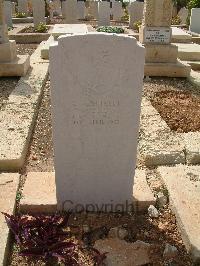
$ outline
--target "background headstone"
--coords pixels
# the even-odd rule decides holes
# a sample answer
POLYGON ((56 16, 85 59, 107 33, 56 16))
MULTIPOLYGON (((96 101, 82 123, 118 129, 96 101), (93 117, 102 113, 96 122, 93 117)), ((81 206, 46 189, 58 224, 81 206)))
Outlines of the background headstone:
POLYGON ((6 23, 8 27, 13 27, 12 16, 12 3, 9 1, 4 1, 4 9, 5 19, 5 23, 6 23))
POLYGON ((188 8, 187 10, 184 6, 183 9, 182 7, 178 14, 178 16, 179 16, 181 20, 181 24, 186 24, 187 19, 188 15, 188 8))
POLYGON ((89 4, 89 9, 90 17, 91 15, 94 19, 98 19, 98 1, 90 1, 89 4))
POLYGON ((36 28, 40 23, 46 24, 45 15, 45 4, 44 0, 32 0, 33 16, 34 27, 36 28))
POLYGON ((12 16, 15 16, 16 14, 16 3, 14 2, 12 2, 12 16))
POLYGON ((75 208, 77 203, 85 206, 90 203, 90 211, 96 211, 100 208, 105 211, 105 204, 112 204, 117 209, 123 210, 118 204, 124 204, 132 202, 133 188, 133 180, 135 168, 140 111, 144 65, 144 48, 138 44, 135 38, 126 36, 97 33, 90 33, 83 35, 62 36, 58 40, 58 44, 50 47, 50 69, 53 125, 53 137, 55 156, 55 168, 58 209, 75 208))
POLYGON ((80 19, 84 19, 85 17, 85 2, 83 1, 77 1, 77 18, 80 19))
POLYGON ((69 23, 74 24, 72 23, 77 23, 77 1, 75 0, 67 0, 63 2, 62 3, 62 12, 64 19, 64 23, 69 23))
POLYGON ((129 26, 130 28, 134 28, 134 23, 138 21, 142 21, 143 17, 144 3, 142 2, 134 1, 133 3, 132 1, 129 7, 129 15, 130 13, 129 26))
POLYGON ((122 14, 122 3, 119 1, 113 1, 112 4, 112 12, 113 20, 117 20, 117 21, 121 20, 122 14))
POLYGON ((104 1, 100 2, 98 2, 98 26, 109 26, 110 24, 110 2, 104 1))
POLYGON ((23 13, 27 16, 28 16, 28 1, 26 0, 18 0, 18 12, 23 13))
POLYGON ((55 8, 55 15, 58 16, 62 15, 61 2, 60 0, 55 0, 53 1, 55 8))
POLYGON ((200 33, 200 8, 194 8, 191 10, 190 25, 190 31, 196 33, 200 33))

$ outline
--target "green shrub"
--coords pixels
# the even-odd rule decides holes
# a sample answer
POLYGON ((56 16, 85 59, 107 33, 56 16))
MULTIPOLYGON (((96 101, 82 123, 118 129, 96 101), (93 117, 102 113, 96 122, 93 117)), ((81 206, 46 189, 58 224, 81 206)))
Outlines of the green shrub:
POLYGON ((180 25, 181 23, 181 19, 178 15, 174 17, 173 16, 171 23, 173 25, 180 25))
POLYGON ((142 21, 140 20, 135 22, 134 22, 133 27, 138 33, 139 31, 139 29, 142 24, 142 21))
POLYGON ((35 28, 35 32, 44 33, 48 31, 48 26, 43 23, 39 23, 39 25, 35 28))
POLYGON ((25 18, 26 16, 26 14, 21 12, 17 12, 16 14, 16 18, 25 18))
POLYGON ((194 8, 200 8, 200 0, 190 0, 188 4, 188 9, 192 10, 190 9, 194 8))
POLYGON ((124 9, 125 15, 121 17, 121 21, 128 21, 129 19, 129 15, 127 9, 124 9))
POLYGON ((124 33, 124 29, 120 27, 106 26, 100 26, 102 27, 98 27, 97 30, 99 32, 116 33, 119 34, 121 33, 124 33))

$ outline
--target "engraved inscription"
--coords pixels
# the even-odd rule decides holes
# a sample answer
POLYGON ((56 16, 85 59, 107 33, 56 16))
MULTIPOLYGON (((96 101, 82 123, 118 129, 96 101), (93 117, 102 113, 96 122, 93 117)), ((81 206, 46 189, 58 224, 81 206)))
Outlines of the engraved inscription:
POLYGON ((145 42, 150 43, 169 43, 170 41, 171 33, 170 29, 146 29, 145 32, 145 42))
POLYGON ((120 101, 118 100, 106 99, 102 99, 98 100, 90 99, 81 105, 83 106, 78 106, 74 103, 72 103, 73 108, 72 123, 74 125, 96 125, 100 126, 109 125, 117 125, 120 123, 119 118, 118 109, 120 105, 120 101))

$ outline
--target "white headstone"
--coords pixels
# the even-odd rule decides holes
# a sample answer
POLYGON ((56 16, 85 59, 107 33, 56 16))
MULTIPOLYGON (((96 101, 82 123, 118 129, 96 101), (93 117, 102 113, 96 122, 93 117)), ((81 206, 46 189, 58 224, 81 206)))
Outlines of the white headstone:
POLYGON ((77 1, 75 0, 67 0, 63 2, 62 3, 62 13, 64 18, 64 22, 67 23, 77 23, 77 1))
POLYGON ((18 12, 23 13, 27 16, 28 16, 28 1, 26 0, 18 0, 18 12))
POLYGON ((4 9, 5 19, 5 23, 6 23, 8 27, 12 27, 13 26, 12 19, 12 3, 9 1, 4 1, 4 9))
POLYGON ((191 11, 190 26, 190 31, 196 33, 200 33, 200 8, 193 8, 191 11))
POLYGON ((33 14, 33 20, 35 29, 40 23, 46 24, 45 15, 45 4, 44 0, 32 0, 33 14))
POLYGON ((110 24, 110 2, 104 1, 100 2, 98 2, 98 26, 109 26, 110 24))
POLYGON ((113 20, 117 20, 117 21, 121 20, 122 14, 122 3, 119 1, 113 1, 112 4, 112 10, 113 20))
POLYGON ((84 19, 85 17, 85 2, 83 1, 77 1, 77 18, 80 19, 84 19))
POLYGON ((89 4, 89 9, 90 17, 91 15, 94 19, 98 19, 98 1, 90 1, 89 4))
POLYGON ((16 3, 14 2, 12 2, 12 16, 15 16, 16 14, 16 3))
POLYGON ((53 1, 55 8, 55 15, 59 16, 62 15, 61 5, 61 1, 59 0, 55 0, 53 1))
POLYGON ((132 1, 129 7, 130 18, 129 23, 129 27, 132 28, 134 27, 134 23, 138 21, 142 21, 143 17, 144 3, 142 2, 134 1, 133 3, 132 1))
POLYGON ((144 66, 144 49, 133 37, 98 33, 89 33, 89 34, 65 36, 60 37, 57 44, 50 47, 50 70, 53 128, 53 136, 55 159, 56 190, 59 209, 76 208, 78 203, 85 207, 90 203, 90 211, 104 210, 106 204, 112 204, 113 210, 122 209, 118 204, 125 206, 127 202, 132 202, 133 188, 133 180, 136 162, 137 144, 144 66))
POLYGON ((188 8, 187 10, 184 6, 183 9, 182 7, 178 14, 179 18, 180 16, 181 22, 182 24, 186 24, 187 19, 188 15, 188 8))

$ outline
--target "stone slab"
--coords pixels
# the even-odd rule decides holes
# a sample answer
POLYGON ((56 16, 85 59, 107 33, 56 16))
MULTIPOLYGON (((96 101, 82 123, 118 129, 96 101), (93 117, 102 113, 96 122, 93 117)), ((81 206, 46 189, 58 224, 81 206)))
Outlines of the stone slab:
MULTIPOLYGON (((57 208, 56 190, 55 179, 55 172, 29 172, 23 189, 23 197, 20 201, 20 211, 23 213, 51 213, 56 212, 57 208)), ((155 198, 148 185, 146 179, 145 170, 140 170, 136 169, 135 176, 135 183, 133 191, 133 201, 136 211, 142 212, 146 212, 150 204, 155 205, 155 198)))
MULTIPOLYGON (((13 214, 15 210, 15 203, 19 180, 19 174, 17 173, 1 173, 0 176, 0 212, 4 212, 8 213, 9 214, 13 214)), ((9 255, 10 247, 10 241, 9 230, 5 221, 4 216, 0 213, 0 265, 4 266, 7 265, 7 260, 9 255)))
POLYGON ((145 63, 144 72, 146 77, 147 76, 157 76, 174 77, 189 77, 191 69, 191 66, 183 62, 184 61, 177 60, 177 63, 145 63))
POLYGON ((10 95, 7 102, 5 102, 5 107, 1 111, 0 116, 0 134, 1 138, 0 147, 0 170, 17 170, 22 167, 25 159, 29 144, 30 139, 34 125, 38 110, 38 106, 41 98, 42 92, 43 87, 46 81, 48 73, 48 61, 43 60, 40 58, 41 50, 41 45, 36 50, 31 56, 30 61, 31 68, 25 77, 21 78, 17 85, 10 95))
POLYGON ((20 211, 24 213, 28 212, 35 213, 43 212, 48 213, 52 213, 56 212, 57 208, 56 190, 55 179, 55 173, 51 172, 29 172, 22 192, 23 193, 23 197, 20 202, 20 211))
POLYGON ((159 167, 158 171, 166 186, 169 193, 170 202, 177 219, 178 225, 180 231, 185 245, 187 249, 191 254, 193 258, 194 262, 200 262, 200 236, 199 232, 200 228, 200 166, 190 166, 181 165, 174 167, 159 167))
POLYGON ((87 25, 85 24, 55 24, 52 31, 52 34, 55 39, 57 39, 59 36, 69 34, 84 34, 88 32, 87 25))
POLYGON ((148 63, 176 63, 177 59, 178 51, 178 49, 176 45, 168 44, 170 45, 162 45, 146 44, 144 45, 145 49, 145 62, 148 63))
POLYGON ((139 154, 139 158, 144 161, 145 165, 150 166, 167 165, 171 165, 176 164, 185 163, 184 145, 182 142, 182 138, 174 133, 172 133, 166 122, 162 119, 157 111, 146 98, 143 98, 142 103, 141 109, 140 130, 139 146, 138 149, 139 154))
POLYGON ((177 27, 172 27, 172 42, 177 43, 188 43, 192 42, 192 35, 191 35, 182 29, 181 29, 177 27))
POLYGON ((151 205, 155 205, 156 201, 156 200, 150 188, 147 183, 145 170, 141 170, 137 169, 135 173, 133 191, 133 200, 136 212, 146 212, 149 206, 151 205))
POLYGON ((187 133, 184 133, 185 151, 187 164, 200 164, 200 132, 191 132, 187 133))
POLYGON ((200 61, 200 45, 192 43, 173 43, 178 46, 178 58, 185 61, 200 61))
POLYGON ((30 56, 28 55, 18 55, 17 58, 10 62, 6 62, 2 63, 0 61, 0 77, 17 76, 25 76, 30 66, 30 56))

